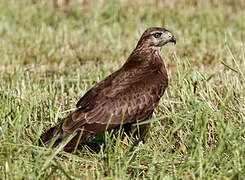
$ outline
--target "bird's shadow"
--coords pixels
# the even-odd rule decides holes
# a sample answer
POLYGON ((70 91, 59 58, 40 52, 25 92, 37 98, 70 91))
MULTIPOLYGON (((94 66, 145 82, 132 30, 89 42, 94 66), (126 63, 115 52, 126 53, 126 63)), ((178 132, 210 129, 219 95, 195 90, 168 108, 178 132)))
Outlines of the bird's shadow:
POLYGON ((121 140, 119 141, 123 141, 125 138, 129 139, 130 143, 128 144, 129 150, 128 148, 128 152, 131 152, 135 146, 137 146, 141 140, 142 141, 145 142, 145 134, 141 136, 137 136, 136 137, 135 132, 129 131, 128 128, 121 128, 123 129, 118 129, 114 130, 111 132, 107 133, 107 132, 89 141, 84 142, 78 145, 78 150, 79 150, 86 146, 92 153, 99 153, 101 150, 105 152, 109 148, 107 147, 112 146, 112 148, 115 148, 116 141, 121 140), (108 142, 109 139, 109 144, 108 142))
POLYGON ((90 152, 94 153, 98 153, 102 150, 105 150, 105 146, 104 145, 106 144, 104 135, 102 136, 98 138, 98 137, 92 140, 81 143, 78 146, 78 150, 80 150, 84 148, 85 147, 90 150, 90 152))

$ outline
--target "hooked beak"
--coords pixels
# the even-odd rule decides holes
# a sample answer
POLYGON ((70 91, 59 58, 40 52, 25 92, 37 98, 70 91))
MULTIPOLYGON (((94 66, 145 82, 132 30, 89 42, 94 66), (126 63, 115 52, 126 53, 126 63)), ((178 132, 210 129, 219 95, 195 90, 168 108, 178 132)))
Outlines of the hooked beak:
POLYGON ((172 36, 170 40, 170 42, 174 42, 172 43, 176 44, 176 40, 174 36, 172 36))

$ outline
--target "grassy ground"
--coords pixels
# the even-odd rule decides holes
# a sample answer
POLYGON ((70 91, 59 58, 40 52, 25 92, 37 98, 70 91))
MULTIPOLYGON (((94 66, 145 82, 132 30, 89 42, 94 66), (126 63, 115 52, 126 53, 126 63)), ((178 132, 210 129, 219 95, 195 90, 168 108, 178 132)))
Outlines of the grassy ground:
POLYGON ((245 50, 244 46, 245 38, 245 6, 244 1, 201 1, 170 1, 166 2, 158 1, 151 3, 141 0, 136 2, 128 0, 114 1, 110 0, 92 1, 71 1, 70 7, 53 10, 51 1, 41 1, 36 3, 26 0, 0 0, 0 179, 65 179, 69 178, 100 179, 129 179, 133 178, 166 179, 245 179, 245 50), (146 28, 151 26, 162 26, 172 31, 177 39, 177 45, 168 45, 164 47, 162 55, 167 67, 170 79, 169 87, 154 114, 153 124, 147 142, 138 144, 131 138, 126 138, 119 140, 107 134, 101 152, 95 153, 85 146, 79 148, 77 154, 68 154, 56 149, 52 150, 38 147, 38 139, 41 133, 54 125, 70 111, 81 96, 92 86, 120 67, 134 48, 140 36, 146 28))

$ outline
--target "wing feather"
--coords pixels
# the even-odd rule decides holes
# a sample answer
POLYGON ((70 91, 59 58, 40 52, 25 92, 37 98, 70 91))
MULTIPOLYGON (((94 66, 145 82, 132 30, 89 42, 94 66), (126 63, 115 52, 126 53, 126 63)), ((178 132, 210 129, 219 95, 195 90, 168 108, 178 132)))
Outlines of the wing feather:
POLYGON ((72 132, 75 128, 91 124, 100 124, 104 127, 110 119, 110 124, 120 125, 123 116, 123 123, 130 123, 137 120, 140 121, 145 120, 153 110, 158 103, 160 99, 158 95, 155 90, 160 82, 158 77, 159 75, 157 71, 141 69, 141 70, 136 69, 135 71, 129 72, 124 72, 122 68, 121 70, 117 71, 107 78, 96 85, 84 95, 77 104, 78 109, 69 116, 64 122, 62 127, 64 131, 68 132, 72 132))

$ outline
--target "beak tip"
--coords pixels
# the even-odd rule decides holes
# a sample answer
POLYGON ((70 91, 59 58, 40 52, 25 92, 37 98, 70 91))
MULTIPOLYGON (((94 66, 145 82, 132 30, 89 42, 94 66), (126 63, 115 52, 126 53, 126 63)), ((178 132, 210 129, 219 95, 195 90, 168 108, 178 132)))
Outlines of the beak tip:
POLYGON ((176 44, 176 40, 174 36, 171 38, 171 43, 172 41, 175 45, 176 44))

